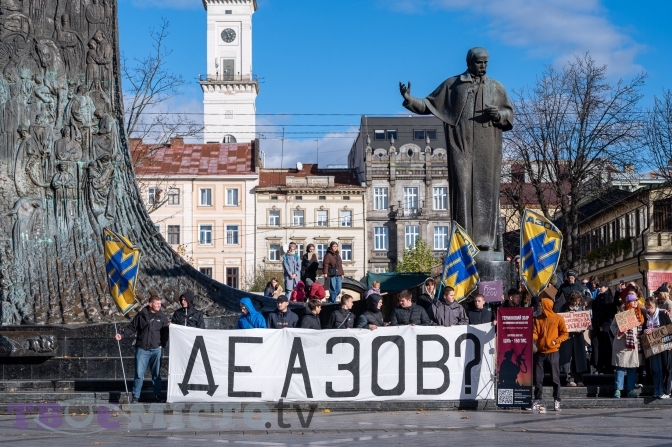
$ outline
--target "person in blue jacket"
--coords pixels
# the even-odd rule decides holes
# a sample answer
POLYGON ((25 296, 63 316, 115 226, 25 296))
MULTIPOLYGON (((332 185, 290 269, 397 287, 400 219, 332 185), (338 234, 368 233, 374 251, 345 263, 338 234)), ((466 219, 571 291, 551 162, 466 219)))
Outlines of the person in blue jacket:
POLYGON ((267 328, 263 315, 256 310, 250 298, 246 297, 241 299, 240 306, 242 314, 238 319, 237 328, 240 329, 267 328))

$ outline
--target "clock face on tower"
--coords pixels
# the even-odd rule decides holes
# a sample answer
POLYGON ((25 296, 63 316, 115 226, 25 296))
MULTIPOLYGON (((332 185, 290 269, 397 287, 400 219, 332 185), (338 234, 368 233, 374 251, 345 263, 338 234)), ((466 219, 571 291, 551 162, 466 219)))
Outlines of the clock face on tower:
POLYGON ((235 40, 236 36, 236 31, 230 28, 227 28, 222 31, 221 36, 222 40, 227 43, 231 43, 235 40))

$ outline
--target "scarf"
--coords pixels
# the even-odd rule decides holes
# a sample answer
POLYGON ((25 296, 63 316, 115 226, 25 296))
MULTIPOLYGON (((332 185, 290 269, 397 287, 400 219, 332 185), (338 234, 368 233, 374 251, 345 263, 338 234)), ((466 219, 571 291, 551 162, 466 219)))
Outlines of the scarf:
POLYGON ((625 335, 626 339, 626 349, 631 350, 638 348, 638 351, 641 351, 641 343, 638 342, 641 336, 643 330, 642 326, 638 326, 627 330, 625 335))

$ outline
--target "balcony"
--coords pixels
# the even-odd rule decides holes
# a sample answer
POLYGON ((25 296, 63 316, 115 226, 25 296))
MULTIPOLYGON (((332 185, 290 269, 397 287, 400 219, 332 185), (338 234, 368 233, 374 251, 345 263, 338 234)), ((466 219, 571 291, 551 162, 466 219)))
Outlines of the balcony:
POLYGON ((231 82, 258 82, 258 78, 257 75, 251 74, 218 74, 199 74, 199 81, 202 83, 208 83, 231 82))
POLYGON ((672 232, 655 232, 646 234, 645 233, 643 242, 641 235, 636 237, 620 239, 589 251, 583 256, 581 269, 589 272, 628 260, 636 257, 641 251, 643 255, 661 254, 672 252, 672 232))

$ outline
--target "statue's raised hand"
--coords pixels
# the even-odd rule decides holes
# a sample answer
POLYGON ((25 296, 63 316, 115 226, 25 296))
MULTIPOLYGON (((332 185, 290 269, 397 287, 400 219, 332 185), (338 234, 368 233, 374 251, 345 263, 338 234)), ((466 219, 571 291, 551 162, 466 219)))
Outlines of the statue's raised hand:
POLYGON ((399 86, 401 95, 402 95, 405 100, 410 100, 411 98, 411 82, 409 81, 407 87, 404 83, 400 82, 399 86))

